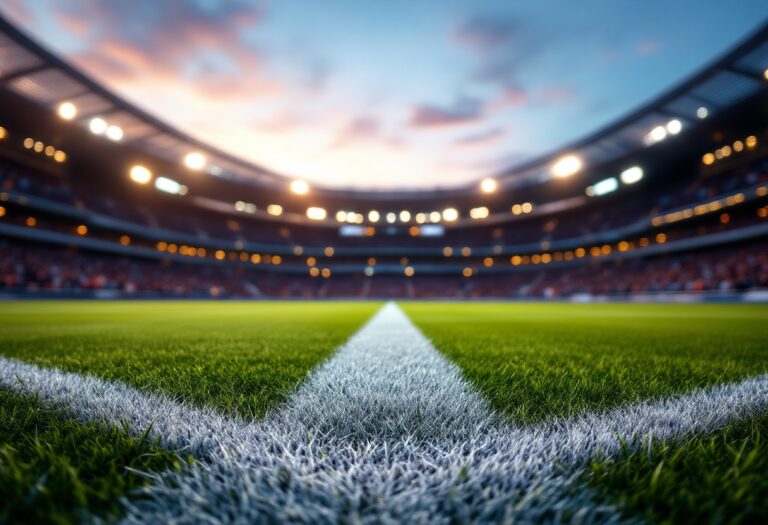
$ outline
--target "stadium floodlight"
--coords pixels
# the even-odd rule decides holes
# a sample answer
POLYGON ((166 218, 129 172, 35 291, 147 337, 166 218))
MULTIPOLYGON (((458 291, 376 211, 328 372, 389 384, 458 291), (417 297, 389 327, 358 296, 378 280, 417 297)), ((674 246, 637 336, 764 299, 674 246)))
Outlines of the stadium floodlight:
POLYGON ((395 223, 397 219, 397 215, 393 212, 388 212, 386 215, 386 221, 391 224, 395 223))
POLYGON ((368 214, 368 218, 369 222, 375 223, 379 221, 380 219, 380 213, 376 210, 370 210, 368 214))
POLYGON ((185 166, 191 170, 198 171, 204 169, 206 162, 206 158, 202 153, 198 152, 190 152, 185 155, 183 161, 185 166))
POLYGON ((129 172, 130 179, 139 184, 145 184, 149 183, 152 179, 152 172, 147 168, 141 165, 134 165, 129 172))
POLYGON ((325 209, 320 207, 309 207, 306 211, 306 215, 309 219, 314 220, 323 220, 327 218, 327 213, 325 209))
POLYGON ((281 205, 275 204, 272 204, 268 205, 267 210, 268 214, 275 216, 279 216, 283 214, 283 209, 281 205))
POLYGON ((669 121, 666 125, 666 129, 669 134, 674 135, 679 134, 682 130, 683 126, 681 121, 677 119, 674 119, 669 121))
POLYGON ((697 109, 696 114, 699 119, 704 119, 708 117, 709 112, 707 108, 703 106, 702 106, 697 109))
POLYGON ((338 211, 336 214, 336 220, 339 222, 346 222, 347 218, 347 213, 344 211, 338 211))
POLYGON ((646 144, 650 145, 654 144, 663 140, 667 137, 667 129, 663 126, 656 126, 646 135, 645 140, 646 144))
POLYGON ((615 177, 611 177, 598 182, 591 186, 586 189, 586 194, 591 197, 596 196, 601 196, 610 193, 614 191, 618 188, 618 182, 615 177))
POLYGON ((469 214, 472 219, 484 219, 489 216, 489 212, 488 208, 483 206, 483 207, 472 208, 469 214))
POLYGON ((96 135, 100 135, 106 132, 108 126, 107 122, 103 119, 99 117, 95 117, 90 120, 89 125, 89 129, 92 133, 96 135))
POLYGON ((156 189, 162 192, 177 195, 182 195, 186 194, 187 190, 186 186, 183 185, 176 181, 166 177, 161 176, 156 179, 154 184, 156 189))
POLYGON ((484 178, 480 184, 480 188, 483 193, 492 193, 496 191, 497 187, 497 183, 495 179, 491 178, 484 178))
POLYGON ((124 134, 123 130, 119 126, 113 125, 109 125, 106 131, 106 135, 108 139, 114 142, 118 142, 122 140, 124 134))
POLYGON ((441 215, 439 211, 434 211, 430 212, 429 217, 430 222, 435 223, 439 222, 441 218, 441 215))
POLYGON ((422 212, 420 212, 416 214, 415 219, 418 224, 424 224, 427 220, 427 214, 422 212))
POLYGON ((579 172, 583 168, 583 163, 581 159, 574 155, 570 154, 562 157, 553 164, 551 172, 555 177, 562 178, 571 176, 579 172))
POLYGON ((620 175, 621 181, 625 184, 633 184, 641 180, 644 174, 642 169, 638 166, 633 166, 623 171, 620 175))
POLYGON ((62 103, 58 106, 57 111, 59 117, 65 120, 72 120, 76 117, 78 112, 77 108, 74 103, 67 101, 62 103))
POLYGON ((452 222, 457 220, 459 216, 458 211, 454 208, 447 208, 443 210, 442 215, 443 220, 444 220, 448 222, 452 222))
POLYGON ((290 185, 290 191, 298 195, 305 195, 309 192, 310 188, 309 184, 305 181, 301 180, 293 180, 290 185))
POLYGON ((399 218, 401 222, 409 222, 411 218, 411 214, 410 212, 406 210, 402 210, 399 214, 399 218))

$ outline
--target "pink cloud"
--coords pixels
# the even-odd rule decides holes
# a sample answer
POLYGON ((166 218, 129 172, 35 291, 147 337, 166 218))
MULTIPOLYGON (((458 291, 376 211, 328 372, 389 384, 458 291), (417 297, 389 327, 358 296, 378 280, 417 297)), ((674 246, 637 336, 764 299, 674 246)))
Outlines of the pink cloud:
POLYGON ((465 124, 477 121, 483 116, 483 106, 480 101, 473 99, 460 99, 449 107, 441 107, 433 105, 420 105, 413 108, 410 123, 411 126, 417 128, 426 128, 450 126, 465 124))

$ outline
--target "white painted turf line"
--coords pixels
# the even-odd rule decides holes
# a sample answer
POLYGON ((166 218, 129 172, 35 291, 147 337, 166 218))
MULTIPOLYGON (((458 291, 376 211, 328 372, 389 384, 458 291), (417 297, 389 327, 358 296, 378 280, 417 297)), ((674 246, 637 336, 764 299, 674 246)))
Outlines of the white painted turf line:
POLYGON ((581 418, 525 428, 511 427, 492 414, 483 399, 461 379, 460 372, 440 355, 394 304, 388 304, 331 359, 319 367, 282 409, 258 423, 246 423, 122 385, 0 358, 0 384, 21 392, 37 394, 44 401, 66 404, 79 419, 126 422, 133 432, 143 432, 152 423, 150 435, 169 448, 188 450, 202 461, 182 474, 158 473, 146 499, 127 503, 127 521, 139 523, 174 522, 424 523, 561 521, 606 522, 620 520, 616 510, 593 503, 588 492, 573 483, 583 465, 597 453, 614 454, 620 449, 620 435, 637 445, 650 437, 666 438, 710 430, 768 407, 768 375, 713 388, 661 402, 639 404, 581 418))

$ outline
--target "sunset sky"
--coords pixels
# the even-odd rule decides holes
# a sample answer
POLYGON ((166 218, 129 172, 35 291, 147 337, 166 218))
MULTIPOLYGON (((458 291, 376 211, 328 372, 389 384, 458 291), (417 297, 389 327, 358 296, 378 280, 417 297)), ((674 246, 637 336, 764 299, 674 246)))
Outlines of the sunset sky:
POLYGON ((452 186, 465 184, 560 146, 613 120, 691 74, 755 29, 768 15, 765 0, 721 1, 484 1, 422 0, 377 2, 345 0, 286 0, 267 2, 225 0, 0 0, 3 13, 42 43, 130 101, 196 137, 280 173, 322 185, 387 188, 452 186))

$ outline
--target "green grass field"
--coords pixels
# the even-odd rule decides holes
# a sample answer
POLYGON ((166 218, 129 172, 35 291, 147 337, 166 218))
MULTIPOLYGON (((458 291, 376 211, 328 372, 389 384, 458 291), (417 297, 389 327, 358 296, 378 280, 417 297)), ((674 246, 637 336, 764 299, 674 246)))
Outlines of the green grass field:
POLYGON ((597 305, 502 303, 405 303, 404 310, 441 351, 460 367, 467 378, 483 392, 497 410, 515 422, 532 423, 556 417, 570 417, 588 410, 601 410, 639 399, 651 399, 684 392, 708 385, 736 380, 768 371, 768 310, 765 306, 717 305, 597 305))
MULTIPOLYGON (((639 400, 663 398, 768 372, 768 307, 731 305, 602 305, 402 302, 401 307, 442 353, 457 365, 466 377, 509 422, 525 425, 617 407, 639 400)), ((372 303, 57 302, 0 303, 0 355, 44 366, 95 375, 248 419, 258 419, 276 408, 317 365, 327 358, 381 306, 372 303)), ((41 405, 37 400, 0 389, 0 522, 50 521, 79 522, 85 510, 107 517, 119 514, 117 499, 147 482, 133 469, 153 471, 180 467, 192 459, 107 425, 77 423, 68 417, 66 408, 41 405)), ((652 442, 647 450, 610 458, 596 457, 583 479, 601 498, 618 505, 630 517, 643 517, 655 522, 757 522, 768 518, 767 414, 759 414, 748 421, 680 441, 652 442)))
POLYGON ((250 418, 260 418, 284 399, 319 362, 326 358, 379 308, 376 303, 243 303, 171 302, 33 302, 0 304, 0 354, 41 365, 97 375, 104 378, 122 381, 141 388, 215 407, 227 413, 235 413, 250 418))
MULTIPOLYGON (((619 406, 640 399, 650 399, 683 393, 700 387, 733 381, 768 372, 768 307, 761 305, 625 305, 412 303, 403 305, 406 312, 442 352, 455 362, 501 414, 518 423, 531 423, 619 406)), ((640 516, 654 522, 683 523, 743 523, 768 520, 768 413, 747 422, 706 436, 695 436, 682 442, 654 443, 650 450, 608 460, 598 457, 586 475, 587 482, 609 501, 620 505, 631 517, 640 516)))

